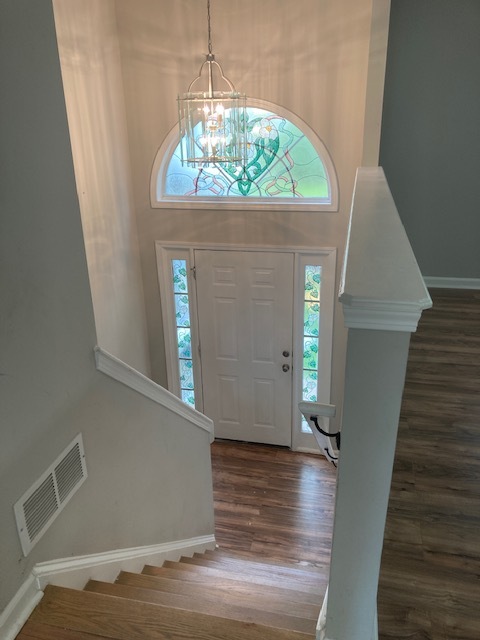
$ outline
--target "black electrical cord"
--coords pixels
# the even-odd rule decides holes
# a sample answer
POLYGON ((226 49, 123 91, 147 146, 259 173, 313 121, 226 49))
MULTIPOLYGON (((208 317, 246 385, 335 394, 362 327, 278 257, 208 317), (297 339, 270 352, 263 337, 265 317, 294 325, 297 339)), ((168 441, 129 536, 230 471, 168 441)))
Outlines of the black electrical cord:
POLYGON ((318 417, 315 415, 311 415, 310 419, 314 424, 317 430, 323 435, 330 438, 335 438, 336 443, 336 447, 339 451, 340 449, 341 436, 340 431, 337 432, 332 434, 327 432, 322 429, 321 428, 318 423, 318 417))

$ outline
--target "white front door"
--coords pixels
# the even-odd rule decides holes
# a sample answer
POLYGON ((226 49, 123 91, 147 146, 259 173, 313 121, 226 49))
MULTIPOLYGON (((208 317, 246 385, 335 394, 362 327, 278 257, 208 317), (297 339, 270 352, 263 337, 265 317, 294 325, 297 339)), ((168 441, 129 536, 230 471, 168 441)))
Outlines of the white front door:
POLYGON ((221 438, 290 446, 292 435, 292 349, 294 254, 272 252, 195 250, 195 260, 199 332, 203 386, 204 413, 214 421, 216 437, 221 438))

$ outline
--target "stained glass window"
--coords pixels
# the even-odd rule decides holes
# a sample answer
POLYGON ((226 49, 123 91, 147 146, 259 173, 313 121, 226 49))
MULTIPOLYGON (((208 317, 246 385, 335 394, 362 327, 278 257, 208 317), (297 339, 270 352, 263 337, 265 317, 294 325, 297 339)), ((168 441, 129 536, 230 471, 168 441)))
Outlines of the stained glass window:
POLYGON ((182 166, 180 143, 176 146, 165 172, 159 172, 157 178, 157 201, 181 199, 196 200, 216 198, 280 199, 284 202, 306 200, 327 204, 332 203, 332 187, 328 171, 319 153, 310 140, 292 121, 271 111, 254 107, 247 107, 247 123, 248 135, 246 164, 239 166, 221 164, 199 168, 182 166))
MULTIPOLYGON (((304 269, 304 300, 303 359, 302 396, 303 401, 317 402, 319 364, 320 307, 321 279, 321 266, 306 265, 304 269)), ((302 432, 306 433, 310 432, 310 428, 304 417, 302 420, 302 432)))
POLYGON ((183 401, 193 407, 195 407, 195 390, 192 353, 191 336, 190 311, 186 260, 175 259, 171 261, 172 271, 172 278, 175 307, 175 318, 177 342, 177 350, 179 373, 181 396, 183 401))

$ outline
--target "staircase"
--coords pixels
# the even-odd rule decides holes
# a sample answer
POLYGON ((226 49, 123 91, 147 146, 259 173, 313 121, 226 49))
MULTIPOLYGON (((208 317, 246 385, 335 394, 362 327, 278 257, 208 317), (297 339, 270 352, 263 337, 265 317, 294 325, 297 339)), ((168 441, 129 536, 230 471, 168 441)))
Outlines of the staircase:
POLYGON ((82 591, 49 585, 45 588, 45 595, 17 636, 17 640, 132 640, 305 640, 315 638, 315 629, 326 586, 326 576, 320 569, 265 560, 258 561, 250 557, 217 549, 190 557, 182 557, 179 562, 165 561, 162 567, 145 566, 141 574, 121 572, 113 584, 90 580, 82 591))

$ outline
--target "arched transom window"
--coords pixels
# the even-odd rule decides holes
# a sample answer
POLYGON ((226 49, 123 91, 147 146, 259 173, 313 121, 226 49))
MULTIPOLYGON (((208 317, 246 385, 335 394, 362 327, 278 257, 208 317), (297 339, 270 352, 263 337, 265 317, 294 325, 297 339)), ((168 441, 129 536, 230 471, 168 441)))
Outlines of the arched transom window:
POLYGON ((247 158, 245 165, 222 164, 199 168, 182 165, 180 144, 176 126, 171 132, 159 150, 153 167, 151 186, 152 207, 179 207, 185 206, 239 208, 311 209, 338 210, 338 187, 333 163, 324 144, 309 127, 294 115, 269 103, 258 106, 251 104, 247 107, 247 121, 248 135, 247 158))

